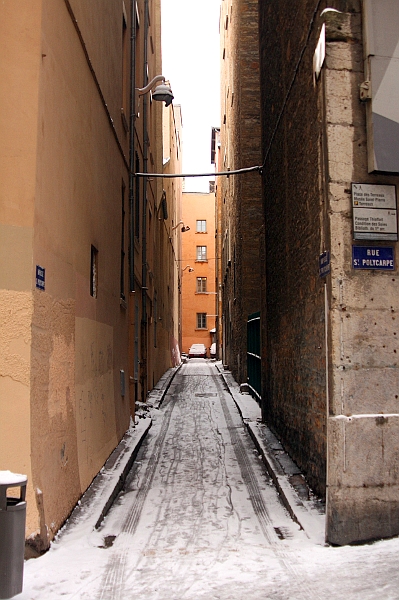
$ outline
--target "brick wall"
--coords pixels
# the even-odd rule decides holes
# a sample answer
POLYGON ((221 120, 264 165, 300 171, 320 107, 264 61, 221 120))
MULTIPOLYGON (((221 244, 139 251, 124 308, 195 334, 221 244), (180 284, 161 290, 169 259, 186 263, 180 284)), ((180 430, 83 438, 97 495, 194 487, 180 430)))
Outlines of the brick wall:
MULTIPOLYGON (((224 360, 230 367, 237 381, 246 382, 246 323, 248 315, 260 309, 259 261, 259 229, 262 221, 261 198, 261 177, 256 173, 220 179, 221 188, 220 199, 222 211, 221 237, 224 242, 224 259, 222 256, 222 280, 224 327, 224 360)), ((258 2, 254 0, 225 0, 222 4, 221 23, 222 83, 221 168, 232 170, 260 164, 260 123, 258 31, 258 2)))
POLYGON ((324 284, 318 273, 318 257, 323 248, 321 223, 324 219, 321 150, 323 141, 320 111, 320 98, 314 87, 312 75, 313 54, 317 41, 317 27, 312 27, 309 40, 308 35, 317 4, 314 0, 303 0, 293 3, 282 3, 277 0, 271 0, 260 8, 260 50, 262 97, 263 152, 268 154, 263 176, 263 196, 265 215, 266 262, 263 273, 266 278, 266 304, 263 308, 263 336, 265 341, 263 407, 264 418, 276 432, 295 461, 305 472, 310 484, 317 493, 324 495, 326 475, 326 408, 324 284))

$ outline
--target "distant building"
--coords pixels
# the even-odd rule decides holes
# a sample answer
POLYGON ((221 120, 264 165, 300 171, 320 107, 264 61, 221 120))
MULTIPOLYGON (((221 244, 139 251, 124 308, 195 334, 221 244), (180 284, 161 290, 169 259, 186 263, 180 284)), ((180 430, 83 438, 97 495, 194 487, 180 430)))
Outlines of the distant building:
POLYGON ((182 233, 181 275, 182 303, 182 350, 187 353, 191 345, 195 343, 202 343, 207 347, 208 357, 212 342, 216 341, 216 290, 215 286, 216 278, 215 231, 215 197, 213 193, 194 193, 184 192, 182 202, 182 220, 185 228, 191 228, 182 233))

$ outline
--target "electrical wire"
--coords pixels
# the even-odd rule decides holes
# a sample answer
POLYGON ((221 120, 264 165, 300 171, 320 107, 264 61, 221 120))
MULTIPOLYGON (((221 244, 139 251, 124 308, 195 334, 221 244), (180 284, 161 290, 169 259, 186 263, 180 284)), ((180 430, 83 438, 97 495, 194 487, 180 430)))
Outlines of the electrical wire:
POLYGON ((183 178, 206 177, 211 177, 237 175, 253 172, 257 172, 262 175, 269 154, 276 134, 286 107, 287 103, 295 82, 305 52, 309 42, 315 20, 322 0, 318 0, 317 4, 310 22, 305 43, 300 53, 296 66, 294 70, 293 77, 289 86, 282 106, 269 142, 262 165, 254 166, 240 169, 209 173, 183 174, 137 173, 132 174, 137 177, 160 178, 183 178))
POLYGON ((225 176, 229 177, 231 175, 241 174, 251 172, 261 172, 261 166, 252 166, 254 167, 242 168, 244 169, 231 170, 220 172, 207 173, 187 174, 170 174, 148 173, 135 173, 134 175, 137 177, 160 178, 185 178, 194 177, 225 176))

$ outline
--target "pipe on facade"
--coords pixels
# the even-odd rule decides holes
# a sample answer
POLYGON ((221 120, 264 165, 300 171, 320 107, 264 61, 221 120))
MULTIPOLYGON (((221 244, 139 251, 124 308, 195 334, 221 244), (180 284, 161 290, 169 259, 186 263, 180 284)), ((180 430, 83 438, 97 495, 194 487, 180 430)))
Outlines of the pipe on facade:
MULTIPOLYGON (((142 393, 144 402, 147 389, 147 318, 147 217, 147 197, 148 177, 144 175, 143 182, 142 237, 142 329, 142 353, 141 358, 144 365, 144 369, 142 375, 142 393)), ((144 58, 143 83, 145 88, 148 82, 148 44, 149 22, 149 0, 145 0, 144 5, 144 58)), ((143 97, 143 168, 144 174, 148 173, 148 127, 147 123, 148 115, 148 98, 146 94, 143 97)))
POLYGON ((130 147, 129 166, 130 170, 129 177, 129 205, 130 215, 129 264, 129 288, 131 293, 135 292, 134 261, 134 186, 135 148, 134 138, 135 134, 135 110, 136 88, 135 84, 136 66, 136 9, 135 0, 131 0, 131 58, 130 81, 130 117, 129 121, 130 135, 130 147))

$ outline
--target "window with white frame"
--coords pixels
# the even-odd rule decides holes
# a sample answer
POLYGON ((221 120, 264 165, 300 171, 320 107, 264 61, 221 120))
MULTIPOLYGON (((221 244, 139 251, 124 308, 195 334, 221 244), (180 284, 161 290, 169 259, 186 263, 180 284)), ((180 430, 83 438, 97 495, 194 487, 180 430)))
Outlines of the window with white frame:
POLYGON ((197 329, 207 329, 207 313, 197 313, 197 329))
POLYGON ((207 229, 206 224, 207 223, 206 220, 197 220, 196 223, 196 232, 199 233, 206 233, 207 229))
POLYGON ((196 260, 199 261, 206 261, 207 259, 207 246, 197 246, 196 249, 196 260))
POLYGON ((197 293, 206 293, 207 289, 207 278, 205 277, 197 277, 197 293))

